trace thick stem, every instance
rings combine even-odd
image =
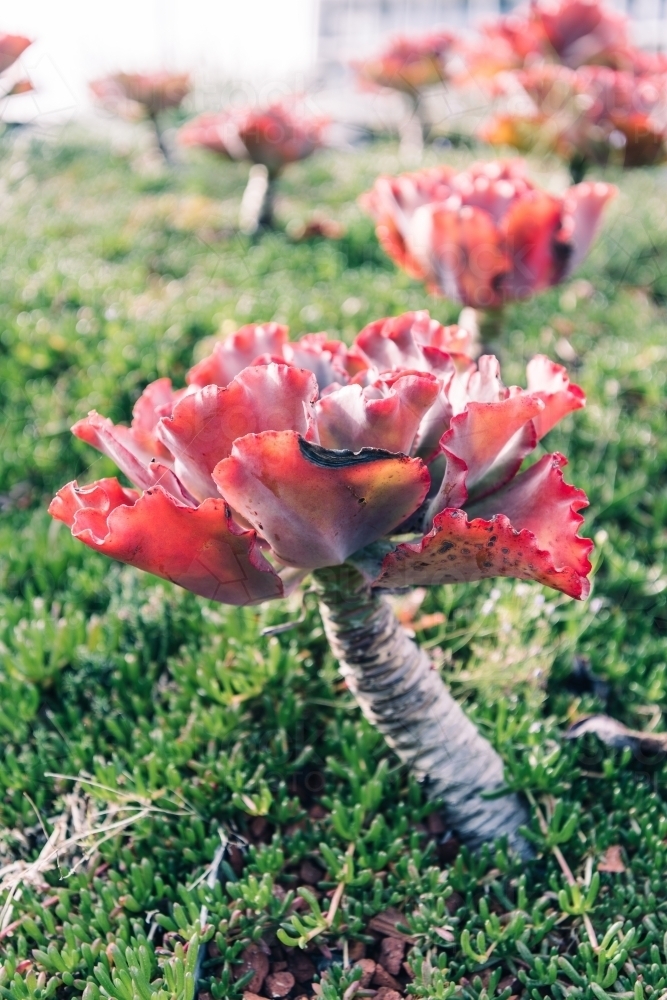
[[[504,306],[493,308],[477,308],[465,307],[461,312],[458,323],[473,334],[473,340],[476,345],[476,357],[480,354],[492,354],[500,357],[499,341],[503,330]]]
[[[270,172],[264,164],[256,164],[250,169],[248,182],[242,200],[239,213],[239,229],[247,235],[253,235],[261,229],[270,229],[274,227],[274,217],[273,213],[275,192],[276,175]]]
[[[171,155],[168,147],[165,142],[161,127],[160,126],[157,113],[150,113],[149,117],[152,123],[155,133],[158,146],[167,164],[171,166],[172,164]]]
[[[495,308],[477,309],[478,321],[481,341],[483,345],[488,345],[493,346],[502,333],[503,325],[504,311],[502,306]]]
[[[584,178],[589,166],[589,162],[585,156],[577,153],[570,159],[569,168],[570,174],[573,184],[577,184],[583,181]]]
[[[474,848],[505,834],[514,850],[527,857],[531,851],[517,830],[527,821],[527,809],[515,793],[489,799],[484,794],[498,790],[503,784],[503,764],[498,754],[462,711],[423,650],[407,636],[387,602],[371,590],[357,569],[347,564],[314,572],[314,581],[320,597],[320,609],[327,637],[347,684],[369,722],[376,727],[415,776],[424,783],[429,798],[444,800],[449,820],[463,842]]]
[[[399,128],[400,142],[400,153],[403,158],[416,161],[421,160],[424,148],[425,129],[419,93],[415,92],[406,92],[406,97],[409,103],[410,113],[401,123]]]

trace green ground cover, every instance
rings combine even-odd
[[[507,784],[530,794],[536,859],[519,865],[498,845],[478,858],[456,849],[438,815],[361,716],[337,676],[312,600],[294,630],[268,638],[261,630],[300,615],[296,600],[243,611],[217,606],[91,552],[45,514],[46,501],[62,483],[114,474],[113,466],[70,435],[67,428],[92,407],[120,422],[148,380],[169,374],[177,384],[214,337],[252,320],[287,320],[294,336],[323,328],[349,339],[370,319],[427,306],[439,320],[453,321],[457,310],[393,269],[353,200],[380,172],[400,169],[394,147],[378,145],[359,153],[327,153],[287,172],[277,210],[282,226],[320,208],[347,227],[343,240],[296,243],[284,230],[250,242],[232,230],[246,170],[200,157],[165,175],[146,171],[134,157],[72,132],[56,144],[20,139],[4,146],[0,163],[0,503],[0,938],[0,995],[13,1000],[42,997],[237,998],[247,989],[269,996],[295,976],[291,997],[425,997],[667,997],[667,819],[664,758],[610,750],[593,738],[565,740],[567,725],[580,714],[605,711],[636,729],[662,731],[667,679],[667,191],[665,170],[614,177],[622,188],[591,257],[571,284],[509,310],[503,355],[505,382],[521,382],[525,363],[537,350],[565,359],[590,402],[549,435],[547,447],[570,457],[567,477],[590,494],[585,530],[597,542],[593,596],[582,605],[535,585],[506,580],[431,590],[413,614],[413,627],[470,713],[507,760]],[[222,839],[230,843],[212,889],[205,876]],[[395,981],[364,977],[373,960],[383,962]],[[48,842],[60,848],[49,867],[33,865]],[[440,151],[427,158],[465,163],[471,153]],[[341,884],[340,906],[330,927],[326,911]],[[568,888],[558,849],[578,882]],[[264,960],[275,978],[259,987]],[[303,954],[293,944],[303,935],[311,937]]]

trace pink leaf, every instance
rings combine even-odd
[[[0,73],[2,73],[12,65],[32,42],[31,40],[23,36],[7,34],[0,34]]]
[[[358,453],[333,451],[310,444],[293,431],[249,435],[236,441],[230,457],[219,463],[213,475],[221,493],[230,505],[262,534],[282,562],[304,568],[314,568],[342,563],[349,555],[395,528],[420,506],[428,490],[430,478],[422,461],[371,449],[364,449]]]
[[[286,343],[288,334],[287,327],[272,322],[264,324],[249,324],[215,345],[213,352],[188,371],[186,378],[188,384],[202,387],[211,384],[224,387],[245,368],[251,365],[255,359],[262,355],[282,356],[282,347]]]
[[[555,453],[543,457],[528,469],[518,475],[498,492],[470,505],[469,512],[471,516],[487,518],[498,512],[506,513],[515,528],[532,532],[541,549],[549,551],[557,567],[572,567],[578,576],[585,578],[592,568],[588,557],[594,545],[589,539],[578,537],[577,532],[584,519],[577,511],[588,506],[586,493],[564,482],[561,469],[568,463],[562,455]]]
[[[315,375],[321,392],[333,383],[346,384],[350,377],[346,368],[348,352],[344,342],[331,339],[326,333],[305,334],[298,341],[285,344],[283,354],[286,363],[311,371]]]
[[[239,528],[233,521],[225,502],[219,499],[209,499],[195,509],[180,504],[160,487],[148,490],[141,496],[124,488],[114,479],[105,479],[86,487],[71,483],[60,490],[50,505],[49,512],[70,527],[73,535],[92,548],[116,559],[169,580],[203,597],[234,605],[244,605],[282,596],[282,582],[259,550],[255,531]]]
[[[502,223],[503,235],[512,264],[511,271],[504,280],[503,291],[507,298],[525,298],[562,280],[565,275],[570,253],[569,244],[556,241],[562,221],[562,204],[560,200],[542,191],[534,190],[512,206]]]
[[[434,290],[464,304],[480,308],[497,307],[503,302],[503,281],[511,266],[502,241],[501,232],[489,214],[476,206],[463,204],[454,195],[448,202],[426,206],[416,212],[411,224],[408,242],[412,255],[422,263],[428,285]]]
[[[570,275],[580,264],[586,256],[600,223],[601,216],[605,206],[617,193],[618,189],[613,185],[600,182],[585,182],[570,188],[566,193],[564,204],[563,227],[558,237],[559,241],[571,248],[567,261],[566,274]]]
[[[536,355],[527,365],[528,392],[539,397],[545,403],[545,408],[533,418],[539,441],[557,423],[567,414],[585,405],[585,395],[578,385],[570,383],[566,369],[542,355]]]
[[[320,442],[325,448],[359,450],[365,447],[384,449],[396,453],[410,454],[414,440],[422,419],[434,402],[440,390],[438,380],[426,374],[411,373],[397,376],[390,380],[377,380],[373,385],[362,388],[358,385],[345,386],[326,395],[316,404],[317,422]]]
[[[146,442],[146,438],[137,440],[132,428],[121,425],[115,425],[109,420],[92,411],[86,417],[72,426],[72,432],[78,437],[112,459],[117,466],[138,488],[147,489],[160,485],[183,502],[194,505],[193,497],[184,489],[172,469],[153,458],[149,457],[143,446]],[[168,454],[163,445],[159,444],[160,452]],[[166,460],[171,467],[173,463],[171,456]]]
[[[235,439],[267,430],[294,430],[306,437],[311,432],[314,417],[312,405],[317,397],[317,383],[310,372],[284,365],[270,364],[265,366],[247,368],[232,380],[226,388],[209,385],[186,396],[176,405],[172,415],[161,420],[158,432],[175,459],[175,472],[190,492],[200,500],[219,495],[211,475],[217,463],[230,454]]]
[[[425,309],[375,321],[367,325],[354,340],[353,350],[361,354],[369,364],[381,372],[404,368],[441,374],[455,369],[449,356],[470,355],[472,348],[470,334],[462,328],[454,325],[445,327],[432,318]]]
[[[583,518],[576,512],[588,503],[583,492],[564,483],[560,469],[564,461],[560,455],[546,456],[502,491],[473,506],[468,514],[464,510],[447,508],[435,517],[432,530],[419,542],[401,544],[384,559],[376,584],[386,588],[465,582],[500,576],[534,580],[577,598],[585,598],[589,592],[588,575],[592,569],[588,558],[592,543],[576,534]]]
[[[449,430],[442,436],[441,447],[447,458],[447,468],[442,486],[430,509],[433,514],[448,507],[462,507],[469,497],[480,497],[497,490],[516,474],[524,458],[535,446],[537,440],[532,418],[542,411],[544,404],[536,397],[526,394],[518,394],[495,403],[469,403],[465,411],[452,419]]]

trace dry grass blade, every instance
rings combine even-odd
[[[4,896],[0,913],[0,934],[8,930],[14,909],[14,901],[19,899],[22,887],[27,885],[49,889],[43,877],[46,872],[66,866],[70,874],[94,859],[103,844],[153,814],[188,815],[193,811],[188,807],[176,810],[165,809],[152,804],[155,799],[166,798],[164,792],[155,793],[150,797],[121,792],[107,787],[84,776],[73,776],[49,773],[47,777],[69,780],[75,782],[73,790],[64,796],[65,807],[62,813],[49,821],[52,829],[38,856],[33,861],[17,860],[0,867],[0,898]],[[81,785],[86,785],[95,790],[97,799],[104,793],[107,801],[103,807],[90,793],[82,791]],[[46,832],[42,819],[38,816],[39,820]]]

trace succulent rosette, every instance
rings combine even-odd
[[[452,32],[445,30],[438,30],[422,36],[400,37],[394,39],[377,57],[354,62],[353,66],[360,80],[367,85],[390,88],[412,94],[430,86],[436,85],[448,77],[447,61],[456,41],[456,36]]]
[[[115,112],[133,117],[143,113],[152,117],[167,109],[179,107],[192,88],[188,74],[164,72],[144,73],[126,73],[120,72],[91,82],[90,87],[94,95],[105,105]]]
[[[597,0],[537,0],[528,7],[497,18],[482,27],[481,38],[463,47],[468,72],[476,78],[492,78],[497,72],[531,67],[543,62],[560,64],[572,68],[588,65],[599,65],[640,74],[665,71],[665,57],[644,53],[632,46],[628,18]]]
[[[4,73],[22,54],[32,43],[31,40],[23,36],[8,34],[0,34],[0,73]]]
[[[284,104],[275,103],[265,109],[257,108],[234,109],[216,114],[202,115],[185,124],[179,132],[179,140],[183,145],[202,147],[230,159],[245,160],[266,166],[270,173],[275,175],[286,165],[306,158],[323,144],[323,134],[327,124],[325,119],[305,116]]]
[[[171,163],[171,152],[163,136],[160,120],[163,112],[179,107],[192,88],[189,74],[162,71],[151,73],[118,73],[93,81],[89,85],[92,92],[102,106],[112,113],[130,120],[148,119],[153,127],[157,144],[166,162]]]
[[[19,58],[32,43],[31,39],[18,35],[0,33],[0,75],[4,74]],[[30,81],[26,79],[16,79],[7,85],[4,78],[0,87],[2,97],[7,97],[32,91],[33,87]]]
[[[375,221],[377,236],[386,253],[411,276],[424,281],[432,293],[441,294],[467,306],[496,309],[513,300],[522,299],[566,280],[585,258],[599,224],[603,208],[616,192],[615,186],[603,183],[583,183],[571,187],[560,197],[538,189],[529,179],[522,159],[476,163],[461,173],[446,165],[392,177],[381,176],[359,202]]]
[[[578,535],[586,495],[563,481],[564,457],[547,453],[522,471],[524,461],[556,422],[585,403],[581,390],[570,383],[564,369],[539,356],[529,362],[527,389],[503,387],[496,358],[487,355],[474,364],[467,355],[468,335],[458,327],[443,327],[423,311],[370,323],[349,347],[320,333],[290,343],[286,328],[276,323],[249,325],[230,336],[188,372],[186,388],[174,389],[166,377],[150,384],[136,402],[131,427],[116,425],[94,412],[73,426],[73,434],[111,458],[134,486],[109,477],[80,487],[75,481],[60,489],[49,510],[89,547],[171,581],[202,596],[236,606],[284,596],[291,580],[310,571],[356,561],[374,587],[390,588],[508,576],[536,580],[580,599],[588,593],[590,542]]]
[[[304,115],[285,103],[275,103],[266,108],[233,108],[217,114],[204,114],[185,124],[178,133],[181,145],[206,149],[226,159],[248,161],[253,164],[241,206],[239,220],[240,230],[252,235],[261,228],[268,229],[274,227],[274,204],[276,181],[285,167],[308,157],[324,144],[324,134],[329,120]]]
[[[523,94],[531,102],[524,113],[499,113],[492,118],[480,129],[480,136],[495,145],[511,145],[522,151],[535,150],[552,151],[569,163],[613,163],[625,167],[644,166],[662,162],[667,155],[667,75],[637,76],[632,73],[588,65],[575,71],[562,66],[544,64],[513,74],[503,74],[501,88],[514,98]]]

